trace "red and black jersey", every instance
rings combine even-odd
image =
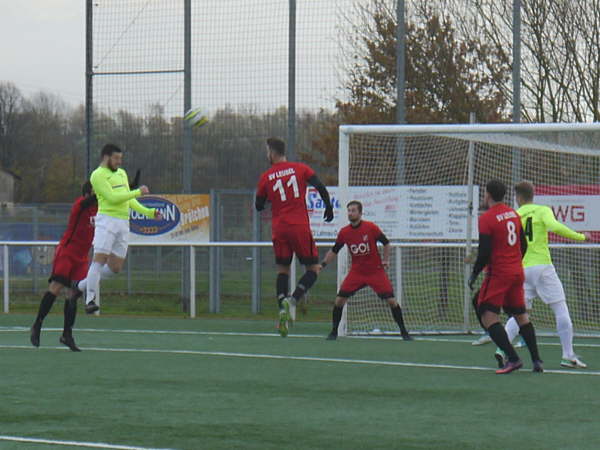
[[[497,203],[479,217],[479,235],[488,235],[491,239],[491,253],[487,270],[495,275],[518,275],[523,273],[521,241],[522,227],[520,218],[516,211],[504,203]]]
[[[289,225],[309,225],[308,213],[305,199],[308,180],[316,174],[310,167],[302,163],[284,161],[272,165],[270,169],[263,173],[260,178],[257,189],[257,197],[263,197],[270,201],[272,206],[272,228]]]
[[[351,224],[344,227],[339,231],[333,251],[337,253],[346,244],[350,252],[352,261],[351,270],[353,271],[358,270],[362,272],[371,272],[382,269],[382,261],[377,246],[377,241],[387,244],[389,242],[379,227],[373,222],[362,220],[356,227]]]
[[[79,197],[72,206],[68,222],[67,228],[62,237],[59,245],[63,251],[74,257],[86,259],[92,244],[94,233],[93,219],[97,212],[98,207],[95,197]]]

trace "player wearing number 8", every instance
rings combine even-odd
[[[309,166],[301,163],[288,162],[285,155],[285,143],[276,137],[267,139],[267,156],[272,167],[261,175],[256,192],[256,208],[259,212],[264,209],[267,201],[271,202],[272,216],[272,238],[278,273],[276,284],[276,290],[279,309],[279,331],[282,337],[288,336],[289,309],[299,301],[315,282],[320,268],[318,261],[318,253],[310,227],[305,197],[308,183],[318,190],[325,205],[325,221],[331,222],[334,216],[333,209],[327,189]],[[288,289],[289,283],[290,267],[294,253],[307,269],[290,298]]]
[[[487,183],[484,201],[489,208],[479,219],[479,245],[477,258],[468,284],[472,288],[480,272],[487,266],[486,275],[481,287],[477,305],[482,322],[494,342],[508,356],[508,361],[496,373],[500,374],[509,373],[522,367],[522,363],[499,320],[499,315],[501,307],[508,314],[514,316],[519,326],[520,333],[523,337],[530,352],[535,372],[542,372],[543,368],[538,352],[534,328],[526,312],[523,287],[524,277],[522,258],[527,250],[527,244],[518,213],[503,202],[507,187],[496,179]]]

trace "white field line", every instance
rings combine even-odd
[[[229,332],[207,331],[175,330],[154,330],[132,329],[113,329],[91,328],[76,329],[77,332],[102,333],[143,334],[167,335],[228,336],[267,337],[275,337],[280,338],[279,333],[255,332]],[[413,338],[417,341],[448,343],[471,343],[472,337],[459,338],[445,337],[422,337],[416,336]],[[401,341],[400,336],[348,336],[347,339],[386,340],[390,340]],[[316,334],[290,334],[287,338],[309,338],[324,339],[326,335]],[[0,333],[5,332],[29,332],[30,329],[26,327],[0,327]],[[600,344],[583,343],[579,342],[575,344],[577,347],[596,348],[600,348]],[[538,345],[549,346],[560,346],[559,342],[538,342]],[[43,331],[62,332],[62,328],[44,328]]]
[[[0,435],[0,441],[7,441],[24,443],[45,444],[93,448],[129,450],[173,450],[171,449],[161,449],[145,447],[121,445],[112,444],[74,441],[70,441],[52,440],[35,438],[12,436],[6,436]]]
[[[303,361],[337,363],[344,364],[367,365],[421,368],[443,369],[473,371],[483,371],[490,372],[495,369],[488,367],[422,363],[394,361],[317,357],[246,353],[187,350],[157,349],[129,348],[112,348],[90,347],[80,347],[86,351],[129,353],[181,354],[187,355],[240,358]],[[585,375],[600,376],[600,372],[594,371],[550,370],[545,370],[545,373],[567,375]],[[0,345],[0,349],[18,349],[37,350],[31,346],[15,345]],[[42,350],[69,350],[64,347],[43,347]]]

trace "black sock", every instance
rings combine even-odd
[[[317,273],[311,270],[307,270],[299,281],[297,287],[292,295],[298,302],[304,295],[314,284],[317,278]]]
[[[520,327],[520,331],[519,332],[525,341],[529,350],[532,360],[532,361],[536,361],[540,360],[536,339],[535,330],[533,324],[530,322],[525,325]]]
[[[36,319],[36,322],[42,322],[49,312],[56,298],[56,296],[50,292],[48,290],[44,295],[41,301]]]
[[[402,335],[404,335],[408,334],[408,332],[405,326],[403,318],[402,310],[399,304],[394,307],[391,307],[391,311],[394,319],[398,325],[401,331]]]
[[[472,298],[472,302],[476,316],[483,330],[487,332],[487,330],[482,321],[481,314],[479,311],[478,304],[478,299],[480,290],[477,290],[473,296]]]
[[[66,298],[64,306],[64,323],[63,336],[70,336],[72,333],[72,329],[75,322],[76,313],[77,309],[77,305],[76,301],[72,301]]]
[[[498,321],[488,328],[489,335],[494,342],[508,357],[509,361],[514,362],[518,361],[519,357],[514,348],[511,344],[504,328]]]
[[[283,299],[288,296],[289,282],[289,275],[284,273],[279,273],[277,277],[276,284],[276,291],[278,302],[279,307],[281,310],[281,303]]]
[[[331,333],[335,335],[339,334],[338,333],[338,328],[342,317],[343,307],[344,306],[340,306],[334,305],[332,313],[332,329]]]

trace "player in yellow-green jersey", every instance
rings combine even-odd
[[[87,313],[98,311],[99,307],[95,302],[99,288],[100,279],[107,278],[121,271],[127,254],[129,230],[129,214],[131,209],[151,218],[161,219],[161,213],[156,209],[147,208],[135,199],[150,192],[146,186],[131,190],[126,172],[120,168],[122,161],[122,150],[114,144],[106,144],[101,151],[102,161],[99,167],[92,172],[90,180],[98,201],[98,210],[95,220],[95,224],[93,244],[94,252],[93,261],[89,268],[86,279],[80,281],[75,287],[77,288],[73,298],[77,299],[86,290],[85,307]]]
[[[555,315],[557,330],[562,348],[562,359],[560,365],[564,367],[575,368],[584,368],[588,366],[578,358],[573,349],[573,328],[567,305],[563,287],[552,262],[548,242],[548,233],[552,232],[560,236],[577,241],[583,241],[590,238],[589,233],[578,233],[558,221],[550,207],[533,203],[534,193],[534,187],[531,183],[524,181],[515,186],[516,198],[519,208],[516,212],[520,215],[522,224],[528,244],[527,251],[523,259],[525,274],[524,288],[527,310],[531,309],[533,298],[538,297],[552,309]],[[506,330],[510,340],[514,339],[519,332],[519,328],[514,318],[510,318],[506,325]]]

